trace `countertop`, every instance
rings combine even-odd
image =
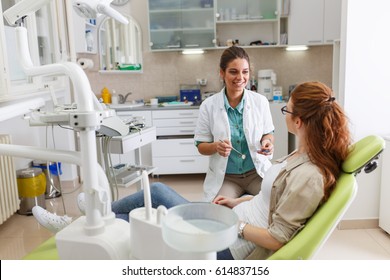
[[[133,106],[125,106],[125,105],[122,107],[116,108],[112,108],[115,109],[117,111],[143,111],[147,110],[151,111],[156,110],[176,110],[181,109],[179,110],[194,109],[199,109],[200,106],[198,105],[193,105],[181,106],[183,105],[176,106],[170,105],[172,106],[153,105]]]

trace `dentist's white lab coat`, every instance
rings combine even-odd
[[[252,159],[258,174],[263,178],[264,172],[272,165],[267,156],[256,153],[260,146],[260,141],[263,135],[274,131],[274,127],[271,114],[268,100],[262,95],[245,89],[244,93],[245,99],[243,114],[243,128]],[[227,112],[224,106],[224,96],[225,88],[220,92],[204,100],[200,107],[197,125],[194,140],[202,142],[214,142],[223,139],[231,139],[231,134]],[[222,185],[227,167],[228,157],[223,157],[216,153],[209,157],[209,166],[204,183],[204,197],[205,201],[212,201],[218,192]]]

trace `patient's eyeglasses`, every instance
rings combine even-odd
[[[287,110],[287,106],[283,106],[281,109],[282,114],[285,115],[287,114],[285,113],[288,113],[294,115],[294,113]]]

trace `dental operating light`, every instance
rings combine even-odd
[[[77,14],[82,17],[87,18],[97,18],[98,14],[103,14],[108,16],[124,24],[128,24],[128,20],[121,14],[110,6],[110,3],[114,0],[73,0],[73,6]]]
[[[121,14],[116,10],[109,5],[114,0],[73,0],[73,6],[77,14],[82,17],[87,18],[97,18],[99,14],[103,14],[108,16],[124,24],[128,24],[128,20]],[[12,26],[16,26],[20,20],[32,13],[34,13],[38,10],[53,0],[25,0],[17,3],[13,6],[6,10],[3,14],[8,23]]]

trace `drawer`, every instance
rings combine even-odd
[[[167,174],[189,174],[202,173],[206,173],[208,168],[209,162],[209,158],[206,156],[194,156],[190,157],[153,157],[153,165],[156,169],[153,173],[154,175]]]
[[[157,136],[169,136],[188,135],[194,135],[195,133],[195,127],[193,126],[191,127],[157,127],[156,130]]]
[[[188,109],[184,110],[160,110],[152,111],[152,116],[153,120],[157,119],[176,118],[197,118],[198,116],[199,109]]]
[[[172,119],[153,119],[153,126],[158,127],[184,127],[193,126],[195,127],[197,122],[197,118],[174,118]]]
[[[183,156],[200,156],[199,152],[194,144],[194,138],[190,138],[188,139],[160,139],[152,143],[152,151],[153,157],[162,157]]]
[[[110,152],[116,154],[124,154],[139,148],[143,146],[156,140],[156,131],[155,127],[151,127],[142,130],[141,133],[137,132],[132,133],[128,135],[120,137],[112,137],[110,144]]]
[[[145,124],[147,127],[151,127],[152,125],[152,115],[151,111],[117,111],[116,114],[123,120],[130,120],[136,117],[140,117],[144,118]]]

